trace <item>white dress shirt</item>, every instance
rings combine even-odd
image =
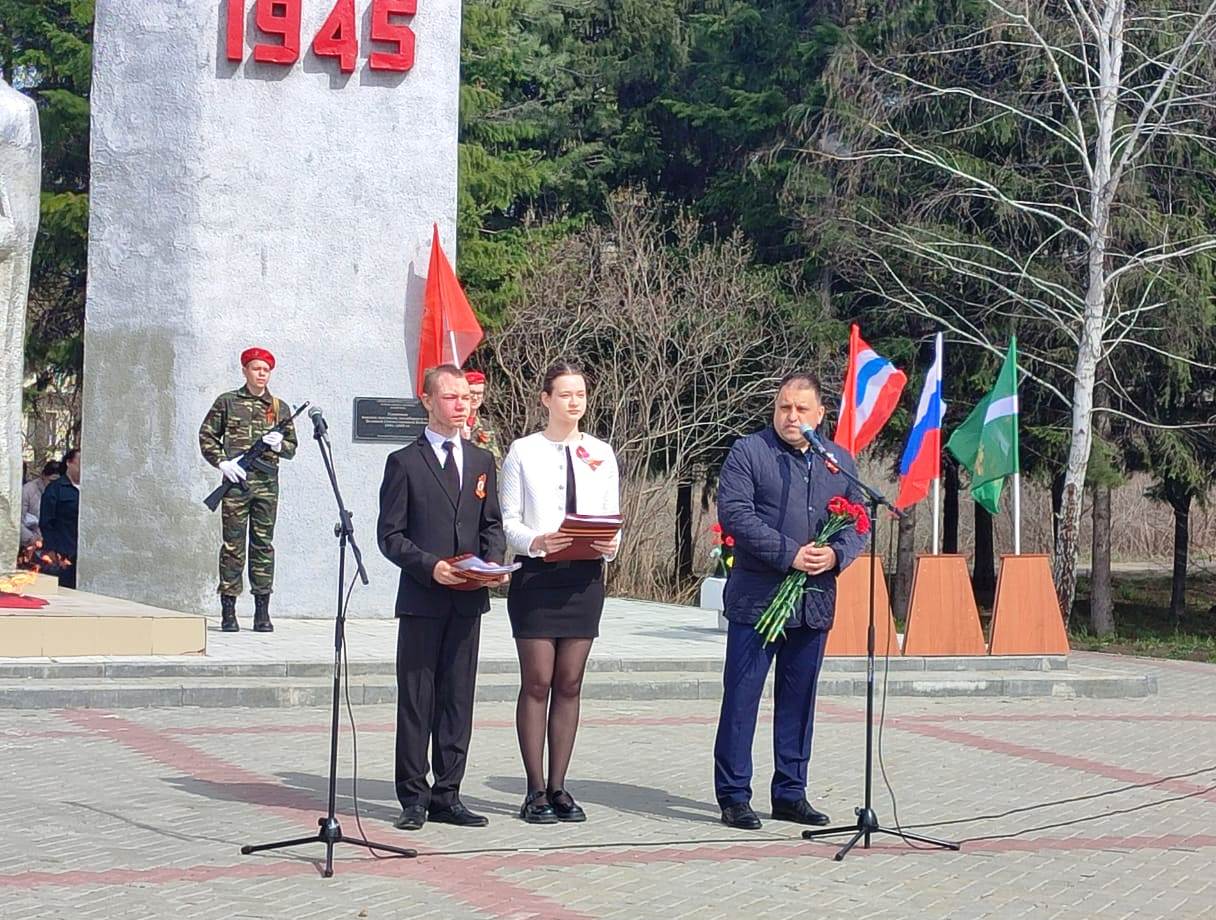
[[[450,443],[454,445],[451,451],[452,458],[455,463],[461,485],[463,487],[463,463],[462,440],[459,431],[453,437],[446,437],[435,432],[428,427],[423,431],[426,439],[434,451],[441,468],[445,466],[447,459],[447,451],[443,448],[444,443]]]
[[[508,547],[508,560],[516,555],[536,557],[545,555],[543,550],[533,552],[530,545],[537,536],[558,531],[566,515],[567,445],[572,458],[576,491],[577,513],[588,515],[620,514],[618,465],[612,448],[605,442],[584,433],[575,441],[568,443],[550,441],[541,431],[513,442],[504,461],[500,477],[500,504]],[[585,458],[578,455],[580,447],[586,454]]]

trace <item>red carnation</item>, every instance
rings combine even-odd
[[[722,525],[719,523],[714,523],[710,528],[712,532],[717,534],[722,532]]]
[[[726,536],[724,542],[727,547],[734,547],[735,543],[735,540],[733,536]]]
[[[835,515],[852,515],[851,506],[843,496],[835,496],[828,501],[827,508],[829,513]]]
[[[871,521],[864,507],[858,505],[854,508],[858,511],[855,522],[855,528],[858,533],[864,535],[870,532],[871,526]]]

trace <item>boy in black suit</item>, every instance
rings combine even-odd
[[[481,615],[490,609],[487,587],[472,588],[446,560],[470,552],[487,561],[501,562],[505,549],[493,455],[460,437],[470,411],[470,389],[462,371],[454,365],[441,365],[426,371],[422,400],[428,411],[428,424],[422,438],[388,456],[381,489],[377,537],[383,555],[401,568],[396,607],[399,623],[397,665],[396,791],[403,810],[395,827],[416,831],[428,820],[465,826],[485,826],[487,819],[468,810],[458,798],[471,732]],[[433,768],[434,782],[428,785],[427,774]]]

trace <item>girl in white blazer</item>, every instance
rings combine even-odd
[[[585,376],[575,364],[560,362],[546,372],[540,398],[549,415],[546,429],[511,443],[500,477],[500,502],[509,551],[524,567],[512,577],[507,603],[520,662],[521,685],[516,714],[517,732],[527,780],[527,793],[519,815],[530,824],[585,821],[585,814],[564,787],[579,720],[581,685],[593,640],[597,636],[604,598],[603,565],[617,556],[620,538],[592,545],[599,559],[550,562],[545,558],[570,546],[571,538],[558,532],[566,514],[619,515],[619,476],[616,458],[609,444],[578,430],[588,402]],[[546,738],[550,745],[547,777],[544,758]]]

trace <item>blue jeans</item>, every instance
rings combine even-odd
[[[762,639],[753,626],[729,622],[724,673],[724,693],[714,751],[716,797],[720,807],[751,802],[752,750],[759,705],[769,668],[776,657],[773,736],[775,768],[771,786],[771,802],[792,802],[806,798],[807,770],[811,752],[817,681],[827,641],[827,631],[803,626],[787,628],[784,638],[765,647]]]

